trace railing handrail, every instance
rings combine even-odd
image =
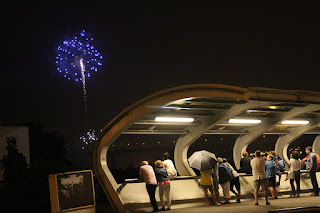
[[[198,179],[201,177],[199,176],[178,176],[169,180],[171,181],[180,180],[194,179]],[[138,178],[133,178],[135,179],[126,179],[125,178],[124,183],[135,183],[144,182],[144,181]],[[240,177],[241,176],[252,176],[252,174],[240,173],[238,173]],[[300,170],[300,173],[306,173],[309,171],[307,170]],[[286,174],[289,172],[287,171],[283,171],[285,172],[281,172],[281,174]]]

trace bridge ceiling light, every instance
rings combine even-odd
[[[275,106],[269,106],[269,109],[279,109],[281,107]]]
[[[303,125],[307,124],[310,122],[307,120],[284,120],[286,121],[282,121],[281,124],[295,124],[300,125],[298,124]]]
[[[156,116],[155,121],[164,122],[193,122],[194,120],[194,118],[186,117],[157,117]]]
[[[261,120],[253,119],[229,119],[228,123],[232,123],[243,124],[257,124],[261,123]]]

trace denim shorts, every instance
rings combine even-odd
[[[210,185],[201,185],[201,187],[205,189],[212,188],[214,186]]]

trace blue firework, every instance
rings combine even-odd
[[[57,48],[56,63],[57,67],[57,71],[69,80],[81,81],[85,82],[85,78],[90,78],[93,73],[97,72],[102,65],[102,55],[95,49],[94,44],[94,40],[90,33],[88,33],[84,30],[80,31],[82,32],[76,34],[71,40],[66,40],[61,43]]]

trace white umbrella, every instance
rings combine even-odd
[[[200,171],[212,168],[217,164],[217,162],[215,154],[212,153],[204,150],[200,151],[198,151],[193,153],[188,159],[188,160],[190,167],[200,170]]]

